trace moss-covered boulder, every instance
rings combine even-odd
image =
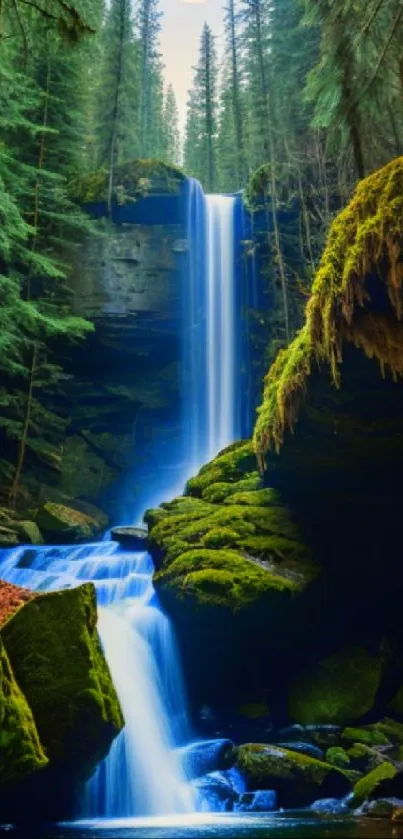
[[[76,543],[94,540],[99,536],[102,530],[98,522],[90,516],[75,509],[53,502],[47,502],[36,511],[35,522],[48,543]]]
[[[381,784],[385,781],[389,781],[394,780],[398,772],[397,768],[392,763],[385,761],[375,768],[356,783],[353,791],[354,793],[353,804],[360,805],[366,800],[372,798],[382,797]]]
[[[290,690],[289,709],[290,718],[303,724],[328,723],[340,723],[360,719],[373,707],[381,676],[381,659],[371,655],[364,649],[359,647],[351,647],[324,660],[297,678]]]
[[[319,798],[336,797],[341,797],[349,791],[351,784],[347,775],[336,767],[303,754],[275,746],[260,744],[247,744],[239,747],[236,766],[245,778],[248,789],[275,789],[278,794],[280,806],[291,807],[304,806]]]
[[[19,608],[2,627],[1,635],[16,680],[31,710],[43,749],[52,766],[61,765],[69,768],[76,776],[87,777],[100,759],[106,755],[113,740],[123,726],[121,711],[108,668],[102,652],[96,627],[97,617],[95,590],[92,584],[86,584],[77,588],[38,596]]]
[[[291,615],[296,603],[320,573],[296,521],[278,493],[262,487],[250,441],[238,441],[223,451],[188,482],[185,495],[146,513],[145,519],[149,527],[148,546],[156,567],[154,582],[163,605],[175,622],[185,662],[191,669],[188,680],[192,692],[195,681],[205,690],[222,688],[233,702],[251,702],[273,672],[269,665],[270,648],[275,649],[274,655],[288,643]],[[246,675],[250,673],[253,665],[255,669],[252,681]],[[269,615],[271,630],[267,631]],[[196,673],[195,661],[200,672]]]
[[[45,767],[48,763],[48,759],[41,744],[33,715],[30,707],[14,676],[2,639],[0,637],[0,785],[11,782],[18,781]]]

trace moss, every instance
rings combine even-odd
[[[245,506],[274,506],[278,505],[280,500],[278,492],[270,488],[251,491],[242,491],[234,493],[230,497],[225,499],[224,503]]]
[[[353,804],[358,805],[362,804],[367,799],[371,797],[375,792],[377,787],[382,781],[393,779],[397,773],[397,768],[388,762],[384,762],[370,772],[358,781],[354,787],[354,793]]]
[[[391,712],[403,717],[403,684],[395,694],[388,704],[388,708]]]
[[[188,551],[182,554],[167,567],[155,575],[155,583],[157,587],[163,583],[165,588],[173,588],[179,596],[191,595],[198,605],[207,605],[222,606],[234,611],[244,608],[254,601],[264,599],[277,594],[288,596],[299,589],[298,584],[282,576],[269,572],[255,563],[246,559],[239,553],[234,550],[214,550],[201,548]]]
[[[238,441],[219,453],[216,458],[201,468],[197,476],[189,480],[186,487],[186,495],[202,496],[205,490],[212,485],[220,482],[231,483],[235,483],[256,468],[256,459],[251,441]]]
[[[201,543],[203,547],[210,548],[233,547],[237,547],[241,538],[239,532],[229,527],[219,527],[209,530],[201,539]]]
[[[275,535],[256,535],[243,538],[239,543],[242,550],[251,555],[265,561],[284,562],[295,563],[296,569],[301,562],[305,570],[307,563],[312,563],[312,569],[314,570],[312,559],[312,552],[307,546],[300,542]]]
[[[350,783],[344,772],[335,767],[299,752],[274,746],[255,744],[247,744],[238,748],[237,762],[236,767],[247,779],[248,786],[255,789],[264,788],[274,788],[280,792],[280,798],[284,798],[284,791],[288,789],[292,796],[300,800],[305,798],[307,803],[315,798],[324,797],[334,789],[336,793],[343,794],[350,788]]]
[[[391,718],[385,718],[382,720],[368,727],[372,730],[379,732],[387,737],[392,743],[403,744],[403,724]]]
[[[214,483],[203,490],[202,497],[206,501],[214,503],[222,503],[232,495],[247,492],[252,492],[263,488],[263,482],[259,472],[253,472],[235,483],[220,482]]]
[[[74,764],[78,772],[89,773],[98,759],[105,755],[114,737],[121,730],[123,722],[119,704],[101,648],[96,626],[97,618],[95,590],[91,583],[76,588],[39,596],[22,607],[2,628],[2,637],[17,680],[32,710],[41,741],[50,760]]]
[[[77,542],[95,539],[100,532],[100,527],[96,520],[89,516],[76,510],[57,503],[47,502],[37,511],[35,519],[37,525],[48,541],[58,541]]]
[[[381,663],[379,659],[369,655],[362,647],[351,647],[324,660],[297,679],[291,689],[289,701],[289,712],[292,719],[302,724],[323,723],[332,723],[341,724],[348,721],[358,719],[372,709],[379,685],[381,673]]]
[[[16,681],[3,643],[0,637],[0,782],[19,780],[45,767],[48,762],[39,738],[32,712],[24,695]]]
[[[345,768],[349,766],[351,761],[349,756],[345,750],[341,747],[335,747],[337,746],[328,748],[325,755],[326,759],[326,762],[330,764],[341,768]]]
[[[185,178],[184,174],[180,169],[157,160],[131,160],[116,167],[114,171],[114,181],[113,198],[114,202],[120,205],[132,202],[153,192],[166,193],[177,193]],[[73,180],[69,185],[69,196],[83,205],[93,203],[105,202],[108,196],[109,174],[108,169],[102,169]]]
[[[366,728],[358,728],[348,727],[343,730],[341,736],[343,741],[347,742],[360,743],[369,746],[390,745],[390,741],[386,735],[383,732],[376,729]]]
[[[286,429],[293,431],[312,370],[323,362],[328,365],[331,378],[335,386],[339,385],[339,370],[344,342],[351,342],[361,349],[367,356],[378,360],[382,374],[388,369],[394,377],[403,375],[403,332],[400,326],[402,312],[403,242],[401,223],[403,208],[403,156],[360,183],[350,204],[335,220],[330,229],[325,250],[312,289],[312,294],[307,307],[305,324],[289,347],[279,354],[266,379],[263,403],[259,410],[254,435],[254,446],[262,469],[267,451],[281,449]],[[370,310],[373,304],[367,280],[370,275],[377,276],[386,289],[396,320]]]

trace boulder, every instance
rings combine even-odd
[[[97,630],[97,612],[95,590],[91,583],[76,588],[37,596],[16,611],[1,629],[1,636],[19,687],[24,695],[33,715],[41,743],[52,766],[63,766],[76,777],[88,777],[98,762],[106,755],[113,740],[123,726],[122,714],[108,668],[102,652]]]
[[[53,544],[62,543],[77,543],[94,540],[99,537],[102,531],[98,522],[93,518],[88,515],[63,505],[52,502],[47,502],[36,511],[35,522],[44,536],[47,543]]]
[[[111,539],[118,542],[122,547],[134,551],[143,552],[147,551],[148,532],[145,528],[131,527],[115,527],[111,529]]]
[[[34,718],[30,707],[14,676],[7,653],[0,637],[0,784],[18,781],[46,767],[48,760],[40,740]]]
[[[26,520],[16,523],[15,528],[19,537],[19,541],[23,544],[42,545],[44,544],[44,539],[40,531],[38,525],[33,521]]]
[[[217,770],[224,770],[228,769],[235,763],[236,757],[236,753],[232,741],[225,739],[218,740],[208,740],[191,743],[176,750],[179,757],[184,771],[187,777],[193,779]]]
[[[394,765],[385,761],[359,780],[354,787],[353,804],[357,806],[361,805],[366,799],[375,799],[384,797],[387,793],[384,787],[384,782],[392,781],[396,778],[398,771]]]
[[[239,747],[236,766],[244,776],[249,790],[266,789],[273,789],[277,791],[280,807],[294,807],[305,806],[320,798],[335,797],[341,798],[347,794],[351,787],[349,779],[341,770],[326,763],[296,752],[274,746],[262,744],[248,744]]]
[[[393,818],[396,812],[402,811],[403,805],[403,800],[396,798],[380,798],[380,799],[369,801],[363,806],[362,811],[364,815],[375,818]]]
[[[336,766],[340,768],[348,768],[351,762],[351,759],[345,750],[341,747],[334,746],[329,748],[326,752],[325,758],[327,763]]]
[[[0,525],[0,548],[10,548],[18,546],[20,542],[19,538],[17,534],[14,529],[10,526]]]
[[[242,780],[234,769],[226,771],[215,771],[196,779],[193,784],[198,798],[201,809],[207,810],[212,812],[217,811],[219,812],[232,810],[244,788]]]
[[[304,724],[321,722],[340,723],[359,719],[372,709],[381,678],[381,660],[360,647],[353,646],[325,659],[299,676],[291,686],[289,698],[289,713],[291,718]]]
[[[235,808],[237,811],[244,812],[271,812],[277,809],[277,793],[273,790],[256,790],[258,791],[244,793],[240,796],[239,801]]]

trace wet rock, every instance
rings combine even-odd
[[[358,781],[354,787],[354,796],[353,800],[354,804],[358,806],[368,799],[377,799],[394,795],[394,782],[398,772],[397,768],[386,760]],[[398,782],[397,787],[403,790],[402,785],[402,779],[400,779],[400,785]]]
[[[145,552],[147,548],[148,531],[144,528],[132,527],[114,527],[111,531],[111,539],[119,543],[124,548],[134,551]]]
[[[364,804],[361,811],[364,815],[376,818],[392,818],[395,812],[403,808],[403,800],[396,798],[381,798],[379,799],[370,801]]]
[[[19,539],[22,544],[42,545],[44,544],[44,540],[39,528],[35,522],[27,520],[18,522],[15,526]]]
[[[196,779],[193,784],[199,799],[199,805],[202,810],[222,812],[232,810],[244,788],[242,780],[236,771],[231,769],[227,772],[213,772]]]
[[[280,807],[296,807],[308,805],[319,798],[332,797],[342,798],[351,790],[350,780],[344,772],[328,764],[305,755],[275,746],[262,744],[249,744],[239,747],[236,767],[241,771],[245,778],[248,790],[265,789],[276,789]]]
[[[196,742],[190,744],[177,750],[177,753],[180,758],[185,774],[190,778],[194,779],[217,770],[225,770],[230,768],[234,765],[236,758],[236,753],[233,741],[226,739],[213,740]]]
[[[277,809],[277,795],[275,790],[256,790],[258,791],[244,793],[240,796],[238,804],[234,805],[236,810],[242,812],[271,812]]]
[[[341,799],[334,798],[320,799],[314,802],[310,807],[312,811],[319,814],[332,815],[342,813],[348,810],[349,801],[349,797]]]
[[[275,744],[280,747],[288,749],[292,751],[302,753],[300,754],[305,754],[318,760],[324,760],[324,751],[317,746],[313,744],[304,742],[299,742],[287,741],[285,742],[279,742]]]
[[[13,547],[18,546],[19,542],[18,536],[14,530],[10,527],[2,525],[0,527],[0,548],[9,548]]]
[[[102,531],[98,522],[90,516],[72,508],[51,502],[46,502],[37,512],[35,518],[36,523],[47,542],[52,544],[63,543],[77,543],[94,540],[99,536]]]

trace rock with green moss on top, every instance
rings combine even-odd
[[[381,677],[381,660],[360,647],[351,647],[327,658],[298,677],[291,688],[289,696],[289,710],[290,718],[303,724],[332,723],[341,724],[359,719],[373,708]]]
[[[358,806],[362,804],[366,800],[372,798],[376,798],[378,789],[383,782],[393,780],[396,776],[398,772],[397,768],[389,762],[385,761],[378,766],[362,778],[355,784],[353,792],[354,794],[352,804]]]
[[[205,490],[215,484],[223,482],[228,483],[235,483],[245,477],[246,474],[256,469],[256,457],[254,453],[251,441],[247,440],[245,441],[239,441],[229,446],[218,454],[216,458],[201,468],[197,476],[189,480],[186,487],[186,494],[198,497],[202,497]]]
[[[35,517],[35,521],[41,532],[44,536],[47,543],[55,544],[59,543],[77,543],[94,540],[100,535],[102,531],[99,523],[92,517],[77,510],[52,502],[48,502],[38,509]]]
[[[325,757],[326,757],[326,762],[334,766],[341,768],[348,768],[351,762],[350,758],[346,751],[342,747],[338,746],[334,746],[327,749]]]
[[[76,777],[88,777],[96,765],[107,753],[114,738],[123,726],[123,718],[107,664],[102,651],[97,631],[97,609],[94,585],[85,584],[77,588],[41,595],[22,606],[2,628],[1,634],[16,680],[31,709],[41,743],[52,765],[68,766]]]
[[[0,784],[18,781],[46,767],[48,760],[43,749],[32,712],[24,695],[16,680],[3,642],[0,637]]]
[[[178,168],[153,159],[133,159],[121,164],[114,168],[114,183],[112,197],[114,203],[121,206],[133,202],[150,194],[177,194],[185,179],[184,173]],[[83,205],[108,201],[109,175],[108,169],[100,169],[70,181],[68,189],[70,197]]]
[[[384,732],[375,727],[369,726],[360,728],[352,727],[347,727],[342,731],[341,738],[345,743],[361,743],[368,746],[389,746],[391,742]]]
[[[276,789],[279,799],[279,806],[292,807],[305,806],[320,798],[343,797],[352,787],[349,779],[344,772],[334,766],[301,753],[274,746],[262,744],[247,744],[239,747],[236,766],[245,778],[248,789]]]

